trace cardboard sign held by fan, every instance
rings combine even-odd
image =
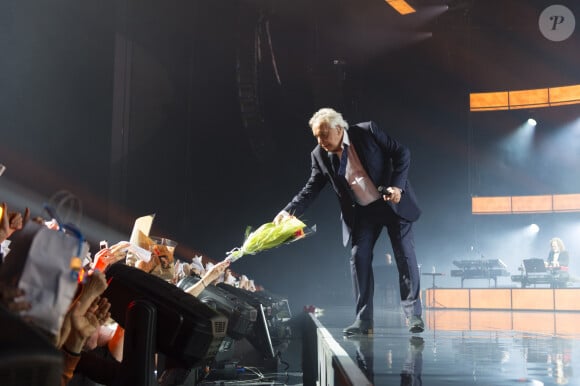
[[[136,222],[136,226],[133,231],[131,237],[131,244],[136,245],[144,250],[149,251],[150,255],[135,254],[131,262],[128,261],[128,265],[133,265],[137,268],[160,277],[166,280],[172,280],[174,275],[174,251],[177,244],[175,241],[165,238],[148,236],[151,223],[147,224],[144,228],[139,229]],[[153,216],[150,217],[152,223],[153,217]]]

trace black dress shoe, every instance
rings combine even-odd
[[[369,335],[373,334],[373,326],[371,321],[367,320],[356,320],[354,323],[343,330],[344,335],[348,336],[361,335]]]
[[[425,327],[424,323],[421,317],[417,315],[414,315],[409,318],[409,332],[414,333],[421,333],[424,331]]]

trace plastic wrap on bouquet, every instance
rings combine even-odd
[[[245,255],[253,254],[301,239],[315,232],[316,232],[316,225],[308,228],[302,221],[295,217],[291,216],[284,219],[277,224],[273,222],[265,223],[255,230],[251,232],[251,227],[247,227],[245,241],[241,247],[235,248],[227,253],[226,259],[233,262]]]

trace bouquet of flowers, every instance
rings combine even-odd
[[[316,231],[316,226],[309,228],[300,220],[292,215],[283,219],[279,223],[269,222],[264,224],[252,232],[250,226],[246,230],[246,236],[243,245],[228,252],[226,257],[230,262],[234,262],[241,257],[248,254],[253,254],[301,239]]]

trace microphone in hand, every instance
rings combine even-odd
[[[393,194],[393,192],[390,188],[382,186],[380,186],[377,188],[380,194],[384,196],[389,196]]]

